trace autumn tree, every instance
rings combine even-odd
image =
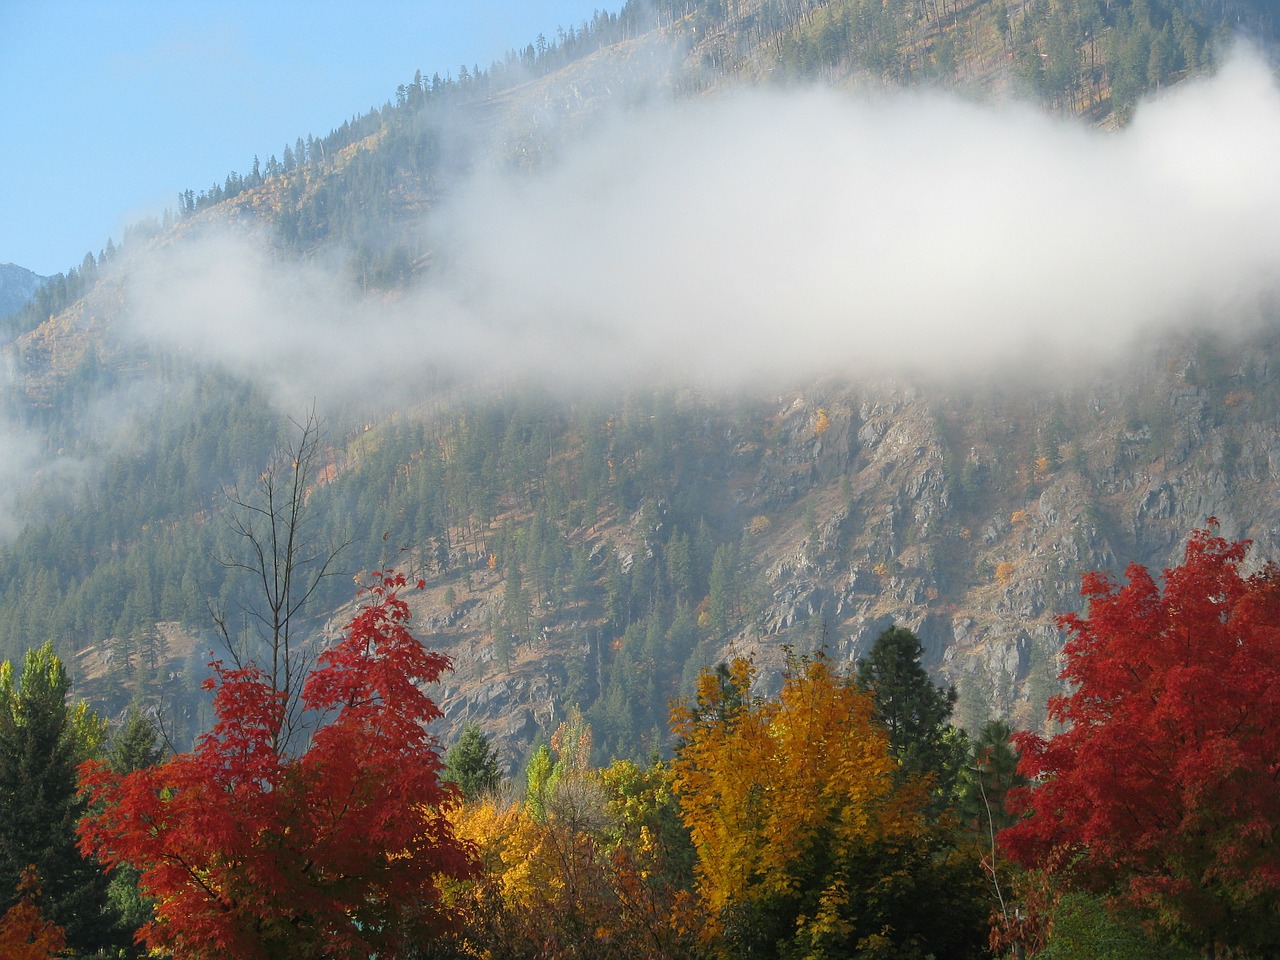
[[[305,750],[290,754],[279,749],[279,730],[285,722],[285,697],[254,664],[234,668],[214,663],[216,725],[191,752],[122,776],[100,762],[82,767],[82,786],[94,809],[81,825],[82,848],[97,853],[109,867],[131,863],[141,871],[140,888],[156,900],[155,919],[140,934],[151,949],[171,952],[179,960],[229,955],[245,959],[391,956],[401,944],[432,935],[451,923],[439,891],[442,878],[467,876],[472,868],[470,847],[456,837],[441,808],[454,794],[441,780],[439,746],[423,727],[441,713],[419,686],[436,681],[449,664],[443,655],[427,652],[405,627],[410,611],[399,593],[406,585],[403,577],[386,571],[364,589],[365,603],[346,628],[344,639],[322,654],[300,693],[311,734]]]
[[[752,696],[753,668],[739,659],[723,670],[703,672],[695,700],[674,710],[672,728],[681,742],[673,765],[675,788],[698,855],[698,891],[709,920],[706,932],[734,953],[768,956],[925,956],[957,958],[976,956],[985,938],[986,905],[975,856],[950,847],[925,814],[926,784],[919,780],[900,781],[885,731],[875,723],[872,696],[835,672],[828,660],[818,658],[793,665],[776,700]]]
[[[1022,863],[1053,871],[1064,886],[1107,895],[1114,904],[1138,911],[1155,929],[1213,955],[1220,950],[1236,956],[1280,950],[1277,907],[1280,896],[1280,793],[1275,787],[1280,764],[1280,575],[1272,566],[1250,576],[1242,572],[1248,541],[1228,543],[1211,528],[1191,534],[1182,564],[1163,573],[1163,589],[1142,565],[1129,566],[1123,587],[1101,572],[1085,575],[1082,592],[1089,600],[1088,615],[1065,615],[1059,622],[1070,634],[1063,675],[1074,691],[1050,701],[1050,715],[1067,729],[1048,740],[1032,734],[1020,735],[1021,771],[1035,786],[1010,794],[1026,817],[1000,834],[1004,847]]]
[[[452,812],[460,834],[475,843],[484,866],[482,875],[456,892],[456,900],[465,913],[465,927],[453,940],[453,951],[464,956],[492,958],[656,958],[689,956],[687,879],[689,875],[688,845],[676,816],[668,772],[662,763],[642,768],[628,761],[616,761],[602,771],[590,766],[590,728],[575,710],[535,754],[528,771],[529,792],[523,803],[484,795]]]
[[[38,877],[33,867],[29,867],[22,872],[17,890],[19,899],[0,917],[0,959],[5,960],[49,960],[62,954],[67,945],[63,930],[43,915],[39,905],[41,894]]]

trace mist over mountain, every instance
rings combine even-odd
[[[460,79],[414,78],[383,108],[210,187],[50,286],[17,318],[0,373],[0,658],[54,637],[92,693],[114,709],[133,696],[169,704],[187,737],[203,722],[198,696],[213,606],[251,621],[255,592],[223,560],[244,549],[230,520],[313,408],[326,425],[306,494],[311,536],[343,544],[343,574],[396,563],[428,583],[414,601],[418,632],[458,665],[441,696],[449,730],[478,719],[514,761],[573,704],[589,712],[603,750],[636,755],[665,743],[666,705],[699,669],[737,650],[776,668],[785,648],[825,648],[851,662],[893,621],[919,632],[934,672],[958,685],[966,724],[997,715],[1041,727],[1062,641],[1053,615],[1076,607],[1081,572],[1171,562],[1189,531],[1215,515],[1227,535],[1253,537],[1260,562],[1280,550],[1280,382],[1274,347],[1280,279],[1280,88],[1267,52],[1275,27],[1265,3],[1231,5],[1253,42],[1238,42],[1205,4],[1152,4],[1144,22],[1126,9],[1078,13],[1065,39],[1042,5],[967,4],[948,15],[877,1],[893,44],[857,32],[864,3],[629,4],[550,45]],[[352,592],[345,576],[326,581],[304,610],[308,631],[331,632]]]

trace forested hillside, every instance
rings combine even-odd
[[[501,384],[429,363],[378,402],[320,399],[314,472],[305,478],[308,536],[341,549],[335,569],[347,574],[393,563],[428,581],[419,616],[458,665],[443,700],[451,729],[478,719],[517,764],[572,705],[588,712],[603,754],[639,756],[666,744],[667,701],[731,651],[753,651],[762,664],[779,666],[783,649],[826,649],[851,662],[888,623],[906,623],[922,635],[930,668],[959,685],[961,719],[974,729],[991,714],[1040,728],[1062,640],[1052,616],[1075,607],[1079,573],[1136,561],[1165,564],[1188,531],[1212,514],[1269,556],[1280,525],[1260,504],[1275,502],[1274,361],[1266,333],[1229,340],[1188,332],[1125,368],[1042,388],[961,384],[927,374],[853,380],[792,380],[738,393],[672,382],[576,393],[500,374]],[[139,339],[127,322],[140,264],[156,252],[192,249],[230,224],[263,229],[260,264],[335,264],[366,304],[413,304],[413,291],[449,273],[457,252],[422,220],[482,171],[538,171],[620,104],[697,101],[742,85],[936,86],[1035,99],[1045,110],[1123,126],[1140,96],[1210,70],[1234,33],[1274,39],[1274,12],[1260,0],[1197,2],[790,3],[633,3],[532,41],[491,66],[415,72],[379,110],[347,121],[326,136],[303,135],[221,183],[184,192],[162,222],[145,223],[45,286],[11,325],[3,407],[31,442],[22,448],[38,482],[16,485],[4,505],[9,538],[0,552],[0,657],[15,658],[48,638],[72,662],[77,680],[114,713],[132,699],[168,704],[189,739],[207,719],[194,704],[209,650],[218,647],[210,610],[251,631],[261,589],[236,572],[247,545],[234,529],[235,501],[247,502],[309,410],[263,380],[156,339]],[[344,577],[326,577],[299,615],[318,632],[349,595]]]

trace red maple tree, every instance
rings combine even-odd
[[[1273,566],[1248,576],[1241,569],[1250,542],[1231,543],[1216,535],[1211,527],[1192,534],[1181,565],[1163,572],[1163,591],[1143,566],[1129,566],[1124,587],[1098,572],[1085,576],[1081,592],[1089,599],[1088,616],[1061,616],[1060,625],[1070,632],[1063,675],[1075,692],[1050,701],[1050,715],[1067,728],[1049,741],[1028,733],[1017,736],[1022,772],[1035,782],[1010,794],[1025,818],[1000,834],[1001,844],[1019,862],[1052,869],[1065,883],[1104,892],[1141,913],[1167,933],[1206,948],[1274,949],[1279,945],[1280,827],[1280,574]]]
[[[213,663],[217,723],[190,753],[176,755],[163,764],[119,777],[99,762],[83,765],[81,783],[94,811],[81,824],[81,845],[111,867],[127,862],[141,871],[140,888],[156,900],[155,920],[138,933],[141,942],[180,958],[222,955],[244,960],[284,957],[361,957],[392,954],[401,943],[436,933],[451,922],[441,901],[440,880],[470,875],[475,865],[471,846],[456,837],[441,808],[454,794],[442,781],[439,746],[423,727],[441,713],[419,685],[435,681],[451,665],[444,655],[428,652],[405,628],[410,610],[396,592],[406,586],[403,576],[386,571],[363,591],[369,598],[346,629],[345,639],[321,655],[302,692],[302,704],[317,723],[307,749],[295,757],[273,747],[288,705],[254,665],[235,670]]]

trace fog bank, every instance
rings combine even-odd
[[[929,370],[988,376],[1019,369],[1067,370],[1117,356],[1177,328],[1239,328],[1271,308],[1280,285],[1280,91],[1261,56],[1241,50],[1216,77],[1183,84],[1140,108],[1129,128],[1108,133],[1017,105],[983,105],[938,92],[902,92],[863,98],[825,90],[747,92],[615,116],[557,150],[556,161],[532,172],[484,173],[464,184],[423,226],[445,264],[403,296],[374,301],[359,296],[344,272],[327,264],[283,265],[265,256],[258,238],[231,233],[173,246],[134,269],[130,284],[131,329],[151,340],[208,357],[265,383],[292,409],[306,397],[385,395],[408,389],[429,369],[598,386],[658,378],[726,389],[755,381]]]

